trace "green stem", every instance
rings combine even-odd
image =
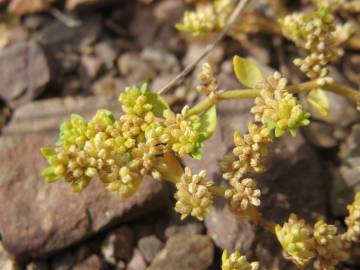
[[[260,95],[260,89],[237,89],[235,90],[229,90],[222,92],[218,93],[216,97],[209,97],[201,101],[188,111],[188,115],[200,114],[206,111],[211,107],[216,104],[220,101],[224,100],[239,99],[254,99]],[[332,92],[345,97],[353,101],[358,105],[360,102],[360,92],[349,87],[340,85],[335,83],[326,83],[322,86],[319,86],[316,81],[310,81],[303,83],[290,85],[286,88],[292,93],[296,93],[309,92],[315,89],[321,88],[323,90],[330,92]]]

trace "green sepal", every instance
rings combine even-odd
[[[163,115],[164,111],[170,108],[168,104],[164,98],[158,94],[154,92],[147,91],[144,95],[145,95],[147,99],[147,103],[151,104],[152,105],[152,109],[151,110],[155,115],[156,117],[163,118]]]
[[[275,130],[275,137],[277,137],[277,138],[282,136],[285,132],[285,130],[278,127],[276,127]]]
[[[310,92],[307,97],[307,100],[312,107],[322,115],[322,116],[327,117],[329,113],[329,101],[328,97],[324,91],[320,89],[315,89]]]
[[[83,177],[85,178],[82,178],[72,183],[71,182],[71,186],[72,192],[77,193],[82,191],[87,187],[90,182],[91,179],[87,177]]]
[[[191,154],[192,157],[197,160],[201,160],[203,156],[199,149],[195,149],[197,150],[194,150]]]
[[[47,159],[48,159],[53,156],[56,155],[56,151],[52,148],[46,147],[44,147],[40,149],[40,151],[44,158],[45,157]]]
[[[55,172],[55,167],[53,166],[49,166],[51,167],[48,167],[42,171],[41,175],[45,178],[48,183],[52,183],[57,181],[61,179],[62,177],[61,175],[57,175]]]
[[[201,137],[202,141],[204,141],[210,138],[215,133],[217,125],[217,115],[216,106],[214,105],[201,115],[200,116],[200,122],[199,120],[200,125],[197,129],[198,132],[202,135]]]
[[[240,83],[241,83],[245,86],[251,88],[255,88],[258,82],[263,81],[264,77],[259,67],[251,61],[247,59],[240,57],[236,55],[233,59],[233,66],[235,74]]]

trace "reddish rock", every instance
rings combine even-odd
[[[2,235],[5,248],[18,259],[22,260],[50,253],[81,241],[113,225],[146,215],[163,206],[166,201],[166,197],[161,184],[149,178],[145,179],[140,189],[134,196],[127,200],[121,202],[117,194],[106,192],[102,184],[96,178],[81,194],[75,194],[70,191],[69,185],[62,181],[50,185],[44,182],[39,173],[46,167],[46,163],[39,153],[40,147],[54,144],[57,136],[55,130],[64,119],[68,117],[70,111],[76,112],[88,116],[94,113],[96,107],[113,109],[115,102],[110,99],[93,98],[73,98],[48,100],[31,103],[18,110],[9,126],[5,130],[5,135],[0,138],[0,168],[2,172],[0,179],[0,234]]]
[[[17,15],[22,15],[39,12],[46,10],[56,1],[54,0],[12,0],[8,8],[9,11]]]
[[[7,48],[0,50],[0,97],[7,101],[13,105],[18,105],[21,103],[27,102],[33,99],[41,93],[44,88],[50,81],[50,71],[46,57],[41,47],[36,42],[18,42]]]
[[[213,260],[214,247],[209,237],[202,235],[194,235],[190,236],[186,235],[177,235],[170,238],[167,242],[163,250],[159,252],[147,270],[185,270],[183,269],[192,270],[206,270],[211,264]]]
[[[138,243],[138,247],[143,256],[145,260],[149,263],[153,260],[156,255],[161,249],[163,247],[163,243],[154,235],[149,235],[151,236],[147,236],[140,239]]]
[[[74,266],[73,270],[102,270],[106,269],[104,264],[99,256],[95,255],[92,255],[82,262]]]
[[[146,264],[142,255],[138,249],[135,249],[132,258],[127,266],[126,270],[145,270],[146,268]]]

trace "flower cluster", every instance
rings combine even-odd
[[[227,189],[225,192],[225,198],[228,199],[230,204],[232,208],[237,209],[246,210],[250,204],[257,207],[260,206],[260,199],[261,191],[257,187],[256,183],[252,178],[247,178],[240,181],[230,181],[231,188]]]
[[[229,155],[225,156],[223,161],[221,161],[219,165],[223,172],[224,172],[223,177],[228,180],[237,182],[244,174],[254,172],[260,172],[264,170],[263,159],[267,153],[267,146],[273,139],[272,133],[268,128],[260,126],[260,127],[255,124],[250,122],[248,126],[248,133],[244,135],[237,131],[234,132],[234,142],[235,146],[233,150],[233,155]]]
[[[360,192],[357,192],[355,199],[353,203],[347,207],[350,214],[346,217],[345,222],[348,228],[347,232],[344,234],[344,238],[345,238],[350,241],[360,241]]]
[[[351,13],[358,12],[360,11],[360,3],[359,1],[339,0],[312,0],[313,3],[319,7],[331,7],[331,9],[335,11],[337,10],[349,12]]]
[[[203,220],[204,216],[208,213],[209,209],[213,202],[212,194],[209,189],[213,184],[213,183],[205,180],[206,176],[206,171],[201,171],[198,175],[193,175],[191,169],[186,166],[185,171],[179,182],[176,183],[177,192],[175,194],[175,198],[177,201],[175,207],[176,211],[181,214],[181,219],[185,218],[189,215],[193,216],[200,220]]]
[[[211,67],[208,63],[204,63],[202,66],[202,71],[199,73],[198,78],[200,80],[202,84],[198,86],[197,87],[197,91],[211,97],[215,97],[219,90],[218,86],[218,82],[214,75],[214,73]]]
[[[222,256],[222,270],[258,270],[259,268],[259,263],[257,262],[252,262],[250,264],[245,256],[241,256],[238,251],[236,251],[229,256],[227,250],[224,250]]]
[[[336,226],[327,224],[321,220],[319,221],[312,227],[306,224],[304,220],[298,219],[296,215],[291,214],[288,221],[283,226],[277,225],[275,229],[276,235],[284,250],[285,254],[285,258],[291,260],[299,266],[303,266],[312,259],[315,258],[314,266],[318,269],[335,269],[335,265],[342,261],[346,260],[349,256],[348,249],[349,243],[341,237],[343,236],[338,234]]]
[[[255,98],[255,104],[251,109],[251,113],[254,114],[255,120],[261,123],[270,129],[275,129],[275,136],[280,137],[288,130],[294,135],[299,127],[307,125],[310,123],[308,119],[310,115],[309,113],[303,111],[301,104],[297,102],[296,98],[286,90],[287,80],[281,77],[281,75],[277,72],[258,84],[258,88],[261,89],[259,97]]]
[[[294,64],[311,79],[315,80],[319,79],[320,84],[324,82],[324,79],[329,80],[331,79],[327,78],[328,73],[327,64],[337,59],[343,55],[343,51],[339,45],[346,41],[352,33],[350,25],[347,24],[343,26],[337,25],[329,7],[322,7],[310,14],[296,13],[287,16],[280,21],[284,35],[291,39],[299,46],[309,51],[309,55],[302,59],[297,57],[294,61]]]
[[[163,157],[166,153],[173,152],[179,156],[183,156],[192,152],[200,147],[200,134],[196,131],[199,126],[199,116],[186,117],[187,107],[182,113],[177,115],[172,112],[161,98],[154,93],[148,92],[145,86],[140,89],[134,87],[129,87],[120,95],[119,100],[125,113],[117,121],[110,111],[100,109],[89,122],[79,115],[72,115],[70,120],[61,125],[59,145],[53,148],[43,148],[42,152],[50,165],[43,173],[46,179],[51,182],[64,178],[66,182],[71,183],[73,191],[82,191],[94,176],[98,176],[109,191],[118,191],[122,199],[131,196],[137,189],[145,175],[150,175],[157,179],[161,178],[158,168],[163,161]]]
[[[315,261],[315,265],[317,269],[328,269],[330,270],[335,269],[335,265],[342,261],[347,260],[349,256],[348,251],[348,243],[342,240],[340,235],[337,234],[337,227],[333,225],[329,225],[321,220],[316,223],[314,227],[314,231],[313,235],[315,240],[314,242],[316,253],[317,260]]]
[[[176,28],[181,31],[188,32],[192,33],[195,36],[207,33],[213,32],[217,32],[223,28],[226,22],[234,7],[234,0],[215,0],[213,1],[196,1],[196,7],[194,11],[185,11],[182,23],[176,24]]]

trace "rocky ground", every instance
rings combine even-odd
[[[1,0],[0,40],[0,269],[53,270],[113,269],[122,270],[196,270],[219,269],[221,249],[237,250],[253,259],[259,260],[264,269],[293,269],[292,265],[282,259],[279,245],[271,234],[245,220],[237,220],[230,213],[223,201],[218,200],[203,224],[190,218],[183,222],[173,210],[173,188],[150,179],[146,180],[136,196],[121,202],[116,195],[107,193],[94,181],[82,194],[73,194],[63,182],[46,185],[39,174],[46,164],[39,152],[40,146],[51,145],[56,140],[59,124],[73,112],[89,117],[99,108],[106,108],[120,114],[117,96],[128,85],[149,82],[151,89],[159,89],[199,55],[212,37],[194,39],[175,30],[173,25],[181,18],[185,5],[183,0],[131,0],[125,1],[93,0],[42,1],[38,0]],[[311,222],[320,216],[341,226],[346,212],[345,206],[351,201],[354,191],[360,190],[359,164],[360,160],[360,116],[353,106],[342,98],[330,95],[331,111],[327,119],[314,115],[312,125],[303,129],[297,137],[285,136],[272,146],[267,162],[268,172],[258,179],[263,193],[261,210],[267,217],[282,223],[292,211]],[[216,68],[221,88],[227,89],[240,87],[232,74],[231,59],[235,53],[251,57],[264,67],[264,71],[279,69],[288,74],[293,81],[299,81],[299,74],[290,70],[289,59],[296,51],[289,43],[261,34],[247,37],[251,45],[244,47],[234,40],[225,39],[204,59]],[[184,158],[184,163],[197,170],[207,169],[215,181],[222,181],[216,164],[232,145],[232,130],[246,131],[250,102],[230,101],[219,106],[219,128],[204,150],[205,156],[200,162]],[[357,88],[360,81],[357,71],[360,67],[359,56],[354,52],[347,52],[342,62],[332,68],[333,77]],[[196,82],[196,72],[165,97],[176,109],[185,103],[191,104],[198,99],[193,87]],[[360,265],[359,250],[355,247],[353,259],[340,269],[355,269]],[[7,9],[16,14],[11,16],[4,14]],[[73,15],[64,17],[64,11]]]

